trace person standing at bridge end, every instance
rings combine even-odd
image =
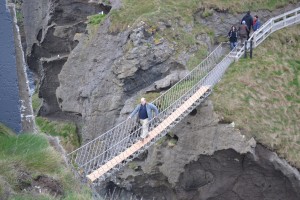
[[[242,46],[243,44],[245,39],[247,39],[247,35],[249,30],[247,26],[245,21],[243,21],[239,28],[239,34]]]
[[[247,30],[247,40],[248,40],[250,36],[250,32],[253,25],[253,16],[252,18],[251,13],[249,10],[243,18],[242,17],[241,23],[242,25],[244,20],[246,24],[248,29]]]
[[[230,43],[230,47],[232,51],[236,46],[237,44],[237,39],[238,35],[237,30],[235,26],[232,26],[230,31],[229,31],[228,36]]]
[[[153,118],[152,113],[152,111],[154,111],[156,116],[157,116],[159,112],[157,107],[153,104],[152,103],[148,103],[145,98],[141,98],[141,104],[137,105],[133,112],[130,114],[128,118],[132,118],[134,115],[138,113],[138,119],[142,126],[142,133],[140,137],[141,137],[143,141],[148,135],[149,130],[149,121]]]
[[[253,22],[253,31],[255,31],[259,29],[261,25],[260,21],[258,17],[258,15],[255,15]]]

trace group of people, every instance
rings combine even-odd
[[[251,30],[255,31],[259,29],[261,25],[258,15],[255,15],[253,18],[249,10],[247,13],[242,19],[240,23],[240,25],[238,29],[234,26],[232,26],[228,34],[230,45],[231,50],[235,48],[237,44],[239,36],[241,42],[242,44],[245,40],[245,39],[249,40]]]

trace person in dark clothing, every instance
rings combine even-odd
[[[248,28],[247,36],[247,40],[249,39],[250,35],[251,28],[253,24],[253,16],[252,18],[251,14],[249,10],[246,15],[242,18],[241,23],[241,25],[243,21],[245,21]]]
[[[247,39],[247,35],[249,31],[248,27],[247,26],[245,21],[243,21],[239,28],[239,37],[240,35],[241,44],[243,44],[245,39]]]
[[[153,111],[154,111],[156,116],[159,114],[158,108],[153,104],[151,103],[147,103],[146,99],[145,98],[141,98],[141,104],[137,105],[133,112],[129,115],[129,118],[131,118],[136,114],[138,113],[139,120],[142,125],[142,132],[141,136],[142,140],[148,136],[149,120],[153,119],[152,112]]]
[[[259,29],[261,25],[261,23],[258,17],[258,15],[255,15],[254,19],[253,20],[253,31],[255,31]]]
[[[237,44],[237,40],[238,34],[235,26],[232,26],[231,29],[228,34],[229,39],[230,43],[230,47],[232,51],[236,46]]]

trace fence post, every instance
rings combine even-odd
[[[244,48],[244,58],[247,58],[247,41],[245,41]]]
[[[273,29],[274,23],[274,19],[272,17],[271,24],[271,33],[275,31]]]
[[[253,47],[253,37],[250,42],[250,59],[252,59]]]
[[[253,42],[253,46],[255,49],[257,42],[256,40],[257,36],[257,32],[258,30],[254,32],[252,40]]]

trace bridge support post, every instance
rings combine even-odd
[[[247,58],[247,41],[245,41],[244,48],[244,58]]]
[[[250,42],[250,53],[249,56],[250,54],[250,59],[252,59],[253,47],[253,37]]]

